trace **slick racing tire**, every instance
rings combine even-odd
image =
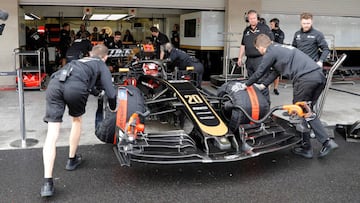
[[[260,119],[267,114],[270,108],[270,104],[264,95],[255,87],[251,89],[234,91],[235,88],[231,88],[240,81],[229,81],[231,82],[224,83],[218,90],[217,96],[222,97],[227,97],[233,105],[240,106],[253,118],[257,120]],[[235,133],[240,124],[249,124],[250,121],[241,110],[237,109],[227,110],[222,108],[222,114],[224,118],[228,121],[228,125],[230,129]]]
[[[115,128],[116,116],[116,112],[111,112],[109,109],[109,107],[105,107],[104,112],[105,110],[103,121],[99,124],[97,126],[95,130],[95,134],[99,140],[100,140],[106,143],[114,143]]]
[[[116,120],[117,112],[112,112],[110,111],[108,106],[106,106],[104,110],[103,120],[97,124],[95,131],[95,135],[96,135],[98,139],[106,143],[109,143],[116,144],[115,134],[116,124]],[[126,120],[128,120],[131,115],[136,112],[145,112],[145,107],[144,98],[141,91],[136,87],[131,85],[124,87],[121,88],[126,88],[128,93],[127,100],[127,112]],[[98,108],[102,108],[100,103]],[[106,101],[102,101],[106,104],[108,102]]]

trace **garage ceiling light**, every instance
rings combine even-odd
[[[38,16],[32,13],[25,13],[24,15],[24,19],[27,20],[39,20],[42,19]]]
[[[104,20],[110,15],[108,14],[93,14],[90,18],[90,20]]]
[[[90,20],[118,20],[123,18],[127,16],[127,14],[93,14],[90,18]]]
[[[109,17],[105,20],[118,20],[123,18],[127,16],[127,14],[113,14],[109,15]]]

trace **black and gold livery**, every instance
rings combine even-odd
[[[129,165],[133,162],[164,164],[189,163],[207,163],[236,161],[287,148],[301,142],[301,136],[292,125],[282,119],[273,118],[271,110],[262,117],[253,117],[254,108],[249,108],[237,102],[230,93],[225,96],[218,96],[197,88],[189,80],[176,80],[161,62],[145,61],[138,61],[135,66],[129,66],[127,71],[116,74],[126,78],[120,81],[128,81],[129,77],[134,82],[122,84],[120,88],[129,88],[128,94],[130,98],[136,92],[141,92],[142,96],[136,98],[142,98],[147,114],[145,115],[143,110],[135,111],[142,121],[143,129],[135,135],[127,132],[120,127],[115,128],[115,140],[111,140],[114,144],[114,151],[121,165]],[[224,111],[231,112],[231,108],[244,112],[244,116],[249,117],[246,122],[242,122],[239,126],[230,129],[229,122],[224,116]],[[125,129],[137,129],[138,125],[127,121]],[[157,74],[153,74],[154,70],[150,72],[143,67],[158,67]],[[242,92],[243,96],[248,97],[251,93]],[[130,88],[128,84],[137,84]],[[254,105],[249,101],[247,105]],[[137,101],[133,100],[132,105]],[[150,65],[145,63],[155,63]],[[134,91],[134,87],[139,91]]]

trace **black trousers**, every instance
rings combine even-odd
[[[293,103],[301,101],[311,101],[311,104],[313,107],[325,86],[326,80],[325,76],[323,75],[322,70],[319,69],[318,71],[314,71],[303,76],[293,82]],[[326,131],[319,118],[315,114],[311,117],[306,119],[307,123],[310,125],[314,132],[318,141],[323,144],[329,137]],[[310,133],[303,133],[303,143],[308,147],[310,147]]]

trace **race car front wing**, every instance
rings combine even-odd
[[[261,124],[248,124],[240,128],[244,131],[239,135],[227,134],[226,136],[220,137],[208,136],[204,135],[204,139],[200,141],[193,135],[188,135],[182,130],[169,131],[157,133],[145,133],[136,140],[132,141],[124,140],[119,140],[118,144],[114,146],[114,151],[121,165],[130,166],[132,162],[137,162],[159,164],[201,163],[229,162],[242,160],[264,154],[288,148],[300,142],[301,136],[288,121],[278,118],[272,118]],[[249,149],[243,146],[250,147],[250,151],[244,149]],[[225,144],[228,143],[229,147]]]

